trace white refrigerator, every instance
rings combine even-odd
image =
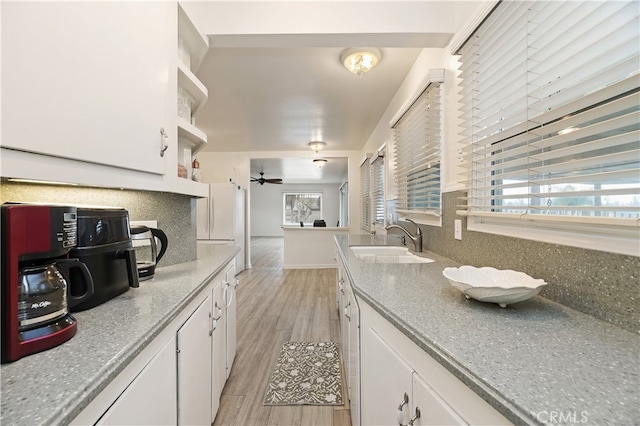
[[[235,245],[240,247],[240,251],[236,257],[235,265],[237,274],[245,269],[245,210],[246,190],[238,185],[231,183],[211,183],[209,187],[209,198],[197,198],[197,236],[198,242],[217,244]]]

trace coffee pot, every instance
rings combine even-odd
[[[168,245],[168,240],[166,235],[162,230],[140,225],[130,227],[131,234],[131,238],[136,255],[137,267],[139,280],[144,280],[152,278],[157,264],[166,252]],[[158,242],[160,246],[158,251]]]
[[[77,208],[72,206],[21,203],[4,203],[0,208],[0,232],[2,236],[0,243],[1,270],[0,279],[1,294],[0,301],[0,350],[2,363],[12,362],[29,355],[55,347],[71,339],[77,332],[77,321],[69,312],[69,308],[93,294],[95,288],[93,278],[86,264],[69,253],[77,244]]]
[[[21,267],[19,273],[18,306],[18,330],[22,332],[43,326],[65,317],[69,312],[69,308],[85,300],[93,294],[94,290],[92,278],[85,264],[76,259],[60,259],[55,262]],[[73,280],[69,279],[73,275]]]

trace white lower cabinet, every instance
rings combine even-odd
[[[226,314],[224,296],[224,283],[220,282],[212,289],[212,300],[213,306],[212,310],[213,316],[212,349],[212,356],[211,360],[212,366],[212,395],[211,418],[214,420],[220,405],[220,400],[226,379]]]
[[[351,284],[340,261],[338,263],[337,287],[338,307],[341,326],[341,346],[344,371],[347,384],[347,397],[349,398],[350,414],[353,425],[360,425],[360,313],[357,301],[353,292]]]
[[[102,425],[211,425],[216,416],[222,391],[225,385],[235,354],[235,318],[237,281],[234,262],[233,258],[208,284],[145,349],[131,361],[70,424],[75,425],[97,424]],[[228,319],[233,315],[233,328],[229,324]]]
[[[442,425],[462,425],[466,424],[433,390],[393,348],[371,327],[364,331],[363,342],[363,352],[368,354],[365,370],[379,366],[376,370],[376,374],[363,374],[363,405],[366,409],[363,413],[363,424]]]
[[[228,378],[231,372],[236,353],[236,326],[237,299],[236,294],[238,285],[238,281],[236,277],[236,270],[235,263],[231,262],[225,269],[224,282],[225,287],[224,294],[226,317],[226,378]]]
[[[353,424],[360,424],[360,355],[361,344],[360,341],[360,312],[358,304],[350,284],[347,287],[348,300],[345,315],[348,322],[348,337],[347,356],[349,365],[347,378],[350,406],[350,413]],[[348,278],[345,282],[349,283]]]
[[[409,365],[394,351],[379,336],[372,328],[363,329],[362,350],[363,354],[362,397],[362,424],[369,425],[379,424],[384,425],[398,424],[398,407],[402,406],[403,417],[402,424],[407,424],[408,405],[411,394],[411,375],[413,371]],[[407,396],[405,404],[405,394]]]
[[[412,408],[408,414],[412,417],[417,417],[413,424],[416,425],[463,425],[468,424],[462,419],[456,413],[435,391],[424,379],[420,377],[417,373],[413,372],[412,383]]]
[[[171,337],[166,343],[100,419],[96,424],[101,425],[171,425],[176,424],[177,414],[175,401],[177,380],[175,372],[175,338]]]
[[[468,425],[507,425],[511,423],[496,410],[413,342],[369,305],[361,302],[360,306],[361,316],[361,409],[363,425]]]
[[[212,423],[211,410],[211,391],[212,387],[211,360],[211,299],[208,294],[198,307],[177,332],[177,363],[178,385],[177,397],[178,407],[178,425],[204,425]]]

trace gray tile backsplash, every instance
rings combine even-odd
[[[3,182],[0,186],[0,202],[26,202],[65,203],[71,205],[115,206],[125,208],[129,213],[130,220],[156,220],[159,228],[167,234],[169,242],[167,252],[158,265],[160,267],[190,261],[196,259],[196,219],[195,198],[188,196],[169,193],[112,189],[15,183]]]
[[[421,226],[425,235],[424,248],[461,263],[478,267],[491,266],[500,269],[510,269],[524,272],[536,278],[542,278],[548,283],[540,295],[602,320],[633,332],[640,332],[640,258],[636,257],[539,242],[466,230],[466,219],[455,214],[458,197],[463,196],[462,192],[443,193],[443,210],[442,227]],[[454,219],[463,219],[463,237],[461,241],[454,239]]]

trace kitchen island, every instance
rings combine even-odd
[[[344,235],[349,233],[349,227],[315,227],[283,226],[284,244],[284,260],[283,269],[290,269],[327,268],[334,268],[336,267],[334,235]]]
[[[13,363],[3,364],[0,370],[1,390],[1,404],[0,423],[7,425],[58,425],[69,424],[87,407],[164,331],[196,298],[209,283],[236,255],[238,248],[226,246],[208,245],[198,245],[198,257],[196,261],[158,268],[153,279],[140,282],[140,286],[89,310],[72,314],[78,319],[78,332],[72,339],[52,349],[25,357]]]
[[[500,309],[497,304],[467,300],[461,292],[451,286],[441,272],[446,267],[458,267],[457,263],[431,252],[422,253],[436,262],[414,264],[366,263],[358,260],[348,246],[387,244],[386,238],[367,235],[335,236],[338,255],[358,301],[368,306],[422,351],[438,363],[513,424],[589,424],[630,425],[640,423],[640,336],[538,296]],[[362,368],[362,375],[378,373]],[[363,401],[362,412],[368,409]]]

